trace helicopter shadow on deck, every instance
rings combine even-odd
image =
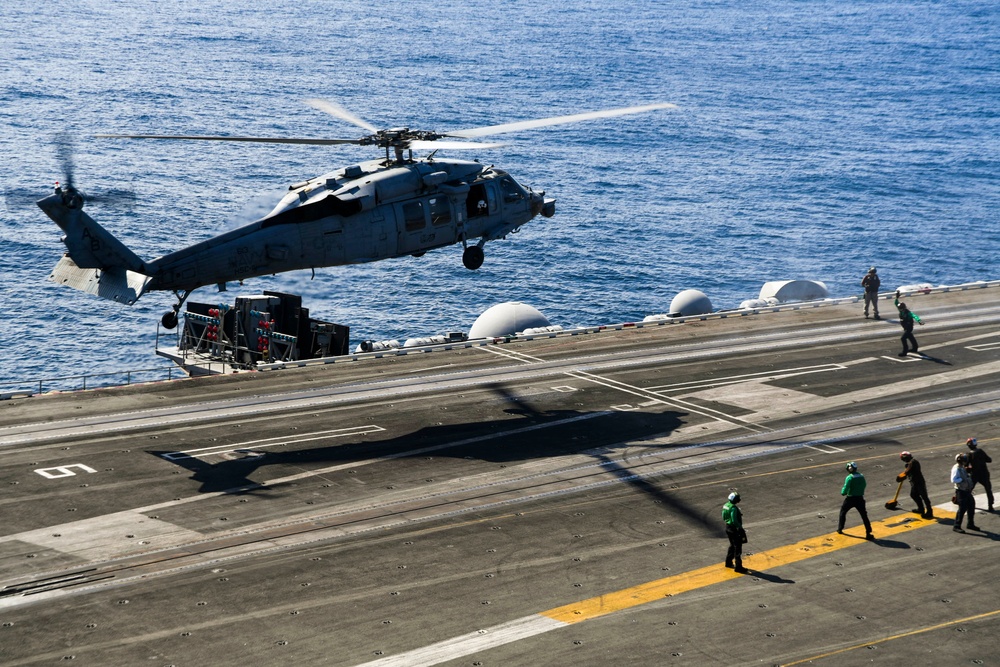
[[[605,470],[617,476],[622,482],[643,493],[688,524],[709,536],[723,538],[722,525],[701,508],[693,506],[652,479],[629,467],[613,456],[613,451],[627,443],[667,436],[685,423],[687,413],[675,411],[661,413],[630,411],[538,410],[500,386],[491,386],[493,392],[514,405],[503,410],[505,414],[520,418],[473,421],[456,424],[427,426],[387,440],[361,440],[357,442],[287,451],[264,449],[232,450],[241,456],[213,462],[172,452],[149,451],[190,471],[192,480],[201,483],[200,493],[252,494],[264,497],[277,497],[283,494],[282,484],[263,484],[251,478],[257,471],[276,466],[305,470],[343,465],[340,470],[326,470],[324,477],[335,481],[338,475],[353,475],[352,462],[361,465],[374,459],[470,459],[503,465],[539,459],[587,454]],[[866,436],[857,443],[901,446],[896,440],[886,438],[884,443]],[[682,448],[691,443],[680,442],[664,448]],[[742,445],[734,442],[731,447],[738,450]],[[838,440],[849,445],[854,439]]]
[[[212,462],[174,452],[154,451],[149,452],[191,471],[191,479],[201,484],[200,493],[253,494],[271,498],[282,493],[280,484],[263,486],[252,478],[257,471],[276,466],[290,466],[297,469],[326,468],[346,463],[345,469],[325,473],[328,479],[339,474],[353,474],[349,463],[380,459],[405,458],[471,459],[504,465],[536,459],[589,454],[597,464],[621,478],[623,482],[644,493],[688,523],[713,536],[722,535],[721,528],[704,519],[704,512],[613,459],[611,452],[625,442],[667,436],[683,424],[687,413],[673,411],[660,413],[633,411],[538,410],[524,400],[513,396],[502,387],[492,386],[492,391],[515,405],[502,411],[519,419],[473,421],[457,424],[425,426],[407,434],[385,440],[357,442],[289,451],[259,450],[240,450],[242,457]],[[687,442],[669,447],[683,447]]]
[[[704,508],[692,505],[651,478],[617,460],[613,453],[622,443],[666,435],[682,425],[686,413],[672,412],[658,413],[557,410],[541,413],[529,408],[515,407],[503,411],[522,419],[428,426],[394,438],[284,451],[262,449],[241,451],[238,457],[212,462],[174,452],[153,451],[149,452],[192,472],[190,479],[201,484],[199,493],[251,494],[262,497],[279,497],[284,494],[281,483],[264,485],[253,479],[255,473],[276,467],[290,467],[296,470],[307,470],[344,465],[340,470],[324,472],[324,478],[338,484],[338,477],[357,473],[350,465],[377,459],[471,459],[503,465],[538,459],[588,454],[595,463],[627,485],[639,491],[692,527],[711,537],[725,538],[723,528]],[[690,443],[681,442],[669,448],[682,448]]]
[[[193,472],[191,479],[202,483],[201,493],[240,492],[246,487],[256,487],[260,484],[249,478],[257,471],[272,466],[286,465],[310,468],[319,463],[321,467],[380,459],[434,458],[471,459],[500,464],[511,464],[527,460],[574,455],[616,445],[623,441],[669,433],[682,424],[683,413],[593,412],[570,410],[555,410],[542,413],[514,408],[503,411],[521,419],[488,420],[422,427],[400,436],[383,440],[361,440],[349,443],[284,451],[251,448],[236,450],[242,457],[212,462],[192,456],[180,456],[178,452],[154,451],[148,452]],[[595,455],[595,461],[611,460],[602,455]]]

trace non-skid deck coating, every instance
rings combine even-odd
[[[860,303],[590,334],[299,369],[0,401],[0,586],[0,661],[4,664],[323,664],[328,665],[803,664],[988,664],[999,659],[998,515],[978,513],[979,532],[954,533],[949,469],[970,435],[991,455],[1000,452],[1000,290],[992,288],[908,296],[908,304],[928,323],[916,331],[924,357],[898,358],[898,323],[863,319]],[[835,534],[845,462],[855,459],[868,480],[867,499],[877,541],[865,542],[857,513],[850,513],[846,535]],[[888,511],[903,448],[921,460],[937,515],[932,522],[915,515],[904,484],[897,510]],[[734,487],[743,495],[749,576],[725,569],[721,506]]]
[[[392,665],[435,665],[456,658],[475,654],[483,650],[602,616],[619,612],[731,580],[754,576],[757,571],[772,571],[782,566],[810,558],[828,556],[837,550],[866,543],[847,533],[834,533],[804,540],[798,543],[775,548],[748,558],[745,563],[749,572],[742,574],[715,564],[566,605],[461,637],[447,640],[403,654],[366,663],[371,667],[388,667]],[[921,527],[935,525],[942,519],[954,521],[955,513],[948,507],[940,506],[934,509],[938,515],[937,520],[918,517],[891,518],[873,523],[882,539]],[[983,618],[1000,613],[999,609],[983,615]],[[841,653],[854,647],[847,647],[836,652]]]

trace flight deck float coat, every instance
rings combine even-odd
[[[738,531],[743,528],[742,521],[742,513],[738,506],[735,505],[731,502],[727,501],[723,506],[722,517],[728,528],[732,528]]]
[[[864,301],[865,305],[864,314],[867,319],[869,311],[869,306],[873,306],[875,318],[880,320],[878,309],[878,293],[881,282],[873,266],[862,280],[861,284],[865,290],[864,295]]]
[[[847,475],[841,493],[842,496],[859,496],[863,497],[866,487],[866,481],[863,475],[859,472],[855,472]]]
[[[880,278],[874,273],[869,272],[869,273],[865,275],[861,282],[861,284],[867,293],[877,294],[881,283]]]
[[[971,468],[971,474],[973,481],[973,485],[977,482],[981,482],[985,480],[989,483],[990,476],[987,464],[993,461],[982,449],[975,448],[968,454]]]
[[[856,509],[861,516],[866,532],[866,539],[873,539],[871,524],[866,509],[864,496],[866,481],[863,475],[855,470],[847,475],[841,493],[844,498],[840,511],[838,521],[838,532],[842,532],[845,526],[847,511],[852,508]]]
[[[919,316],[908,309],[904,307],[904,308],[900,314],[900,323],[904,331],[908,333],[912,333],[914,324],[914,322],[922,322]],[[898,297],[893,301],[898,310],[900,303]]]
[[[983,450],[976,447],[971,450],[968,455],[970,464],[971,475],[974,489],[976,483],[981,484],[986,492],[988,505],[991,510],[994,504],[994,496],[987,463],[991,463],[992,459]]]
[[[913,488],[926,488],[926,482],[921,470],[919,461],[915,458],[912,458],[907,462],[904,471],[897,476],[897,481],[902,481],[907,478]]]
[[[722,517],[726,525],[726,533],[729,544],[726,556],[725,567],[734,567],[736,571],[742,573],[746,572],[742,563],[742,549],[743,541],[742,513],[738,506],[730,500],[723,505]]]
[[[971,491],[974,485],[971,475],[964,465],[957,463],[952,467],[951,476],[951,480],[956,491]]]
[[[921,470],[919,461],[911,455],[909,461],[907,461],[905,470],[896,477],[897,481],[901,482],[905,479],[908,479],[910,484],[910,496],[917,506],[918,512],[926,518],[930,518],[933,513],[932,506],[927,491],[926,482]]]
[[[955,499],[958,506],[954,526],[954,530],[960,530],[963,518],[967,519],[967,528],[975,529],[975,502],[972,490],[974,483],[971,475],[962,463],[956,463],[952,468],[950,478],[955,490]]]
[[[905,304],[900,303],[897,292],[897,296],[894,302],[899,312],[899,320],[903,330],[903,334],[901,335],[902,351],[898,356],[904,357],[911,351],[917,354],[919,348],[918,343],[913,334],[914,322],[922,324],[920,317],[908,309]]]

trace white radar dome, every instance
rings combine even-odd
[[[672,316],[686,316],[706,314],[713,312],[713,307],[711,301],[703,292],[693,289],[687,289],[677,294],[671,302],[669,311]]]
[[[759,298],[764,299],[774,298],[781,302],[814,300],[827,298],[829,294],[825,282],[809,280],[787,280],[785,281],[773,281],[765,283],[760,291]]]
[[[506,302],[494,306],[483,312],[476,320],[470,330],[468,335],[469,339],[499,337],[516,333],[532,328],[547,327],[551,325],[545,316],[532,306],[519,302]]]

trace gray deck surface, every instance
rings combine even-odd
[[[925,357],[898,358],[900,326],[893,320],[865,320],[857,303],[303,368],[0,401],[0,664],[126,665],[524,665],[961,664],[1000,663],[1000,515],[979,513],[979,533],[955,534],[948,470],[970,435],[992,456],[1000,454],[1000,288],[908,296],[907,302],[927,323],[915,331]],[[854,459],[866,476],[876,542],[865,542],[857,513],[849,514],[846,536],[835,535],[845,463]],[[721,507],[731,489],[739,489],[749,538],[746,576],[725,569]],[[905,448],[923,463],[938,519],[921,521],[903,485],[898,510],[887,511]]]

